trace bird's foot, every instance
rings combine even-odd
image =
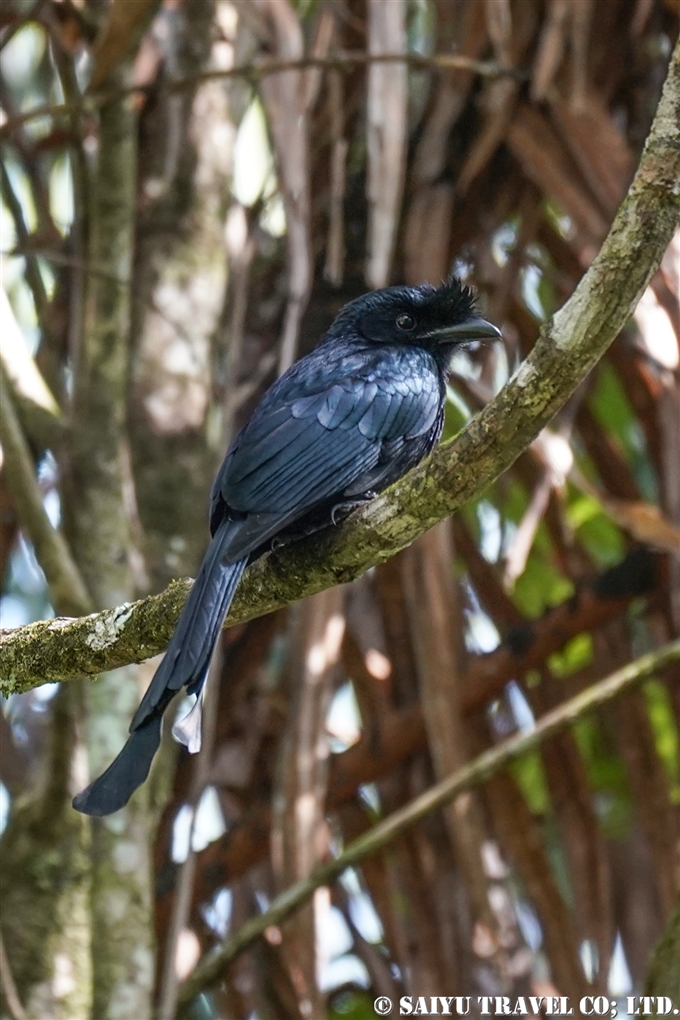
[[[365,494],[362,498],[358,498],[341,502],[332,507],[331,512],[331,518],[332,524],[336,526],[340,522],[354,510],[375,498],[376,493],[370,492]]]

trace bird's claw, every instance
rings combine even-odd
[[[342,502],[335,505],[331,510],[331,522],[335,526],[345,517],[355,509],[367,502],[370,502],[377,494],[372,491],[368,491],[362,498]]]

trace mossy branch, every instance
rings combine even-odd
[[[268,928],[279,925],[312,896],[316,889],[333,881],[348,867],[355,867],[367,856],[386,846],[412,826],[466,790],[483,782],[544,741],[672,663],[680,660],[680,639],[643,656],[554,709],[538,721],[534,729],[516,735],[484,753],[392,814],[353,842],[337,857],[316,870],[309,878],[298,881],[278,895],[267,910],[246,922],[223,944],[204,956],[180,988],[179,1002],[186,1005],[201,991],[218,980],[229,963],[261,937]]]
[[[371,566],[386,560],[427,530],[479,495],[519,456],[575,390],[627,321],[659,264],[680,217],[680,42],[675,48],[658,108],[633,182],[600,251],[568,301],[543,328],[535,346],[501,393],[452,440],[439,446],[430,458],[340,526],[273,555],[249,568],[242,581],[227,622],[239,623],[331,586],[357,578]],[[85,618],[42,622],[0,635],[0,693],[24,690],[50,680],[64,680],[77,673],[93,674],[148,657],[164,649],[188,591],[188,581],[173,583],[160,595]]]

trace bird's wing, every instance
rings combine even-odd
[[[271,398],[259,407],[230,450],[214,487],[213,506],[218,499],[234,511],[261,518],[262,529],[271,534],[277,520],[289,524],[313,507],[342,494],[378,464],[384,444],[421,435],[432,428],[439,412],[440,397],[438,378],[432,371],[397,371],[388,358],[350,366],[350,373],[328,380],[328,373],[302,381],[292,378],[289,385],[279,385]],[[260,529],[256,520],[252,520],[253,540]]]

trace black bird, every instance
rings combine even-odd
[[[478,340],[499,339],[498,329],[477,315],[472,293],[453,278],[441,286],[392,287],[354,299],[342,309],[318,347],[294,365],[272,385],[229,448],[212,490],[210,521],[212,540],[163,659],[131,723],[129,739],[110,767],[72,802],[77,811],[102,816],[121,808],[147,776],[160,740],[162,714],[181,687],[200,696],[189,717],[175,729],[175,735],[193,751],[200,746],[201,691],[215,644],[245,567],[272,547],[336,522],[340,516],[379,493],[429,454],[441,434],[444,416],[446,374],[454,348]]]

